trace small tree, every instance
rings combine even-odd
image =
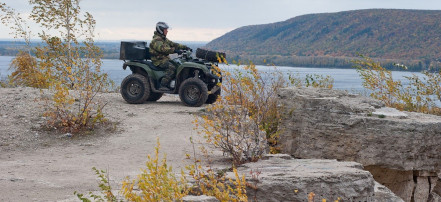
[[[102,112],[105,103],[97,99],[96,95],[100,92],[107,90],[111,82],[106,74],[101,72],[101,60],[102,54],[99,48],[93,44],[94,31],[96,22],[87,11],[83,16],[79,4],[80,0],[29,0],[33,8],[30,18],[43,27],[47,31],[42,31],[39,35],[45,45],[36,48],[35,53],[36,60],[32,58],[31,54],[25,55],[11,66],[15,69],[17,79],[13,80],[29,86],[49,89],[52,98],[46,102],[47,111],[44,115],[48,117],[48,126],[62,129],[68,132],[77,132],[85,128],[92,128],[95,123],[105,121]],[[19,24],[23,22],[22,18],[15,17],[15,12],[4,4],[1,5],[5,14],[3,24],[12,22],[16,36],[27,37],[31,35]],[[48,34],[53,31],[60,34],[56,36]],[[32,75],[36,78],[29,79],[28,75]],[[80,44],[79,39],[83,40]]]
[[[93,44],[94,31],[96,23],[91,14],[86,12],[82,18],[80,10],[79,0],[30,0],[30,3],[34,5],[31,18],[48,30],[54,30],[59,31],[61,37],[55,36],[51,36],[44,32],[39,35],[47,45],[37,49],[36,54],[41,61],[39,65],[52,70],[52,74],[56,80],[51,81],[50,89],[54,90],[53,104],[45,115],[51,118],[49,124],[55,127],[61,127],[71,132],[76,132],[85,127],[93,127],[94,123],[105,121],[103,117],[102,110],[105,104],[96,99],[97,93],[106,90],[109,84],[108,75],[101,72],[101,60],[102,54],[99,48]],[[77,40],[81,37],[85,39],[82,44]],[[71,94],[70,89],[75,91]]]

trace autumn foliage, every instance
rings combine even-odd
[[[93,128],[96,123],[101,123],[106,121],[103,115],[103,109],[106,104],[97,97],[98,93],[108,90],[111,83],[106,74],[101,72],[101,62],[102,54],[100,49],[94,45],[94,38],[95,21],[89,13],[82,13],[79,4],[80,0],[30,0],[29,3],[34,7],[29,17],[46,31],[41,31],[38,35],[44,44],[34,49],[30,49],[30,39],[31,35],[25,19],[13,9],[4,4],[0,4],[2,23],[9,26],[16,38],[23,38],[26,42],[26,50],[21,50],[10,66],[13,72],[9,80],[17,85],[48,89],[40,91],[46,95],[45,105],[46,111],[43,116],[48,117],[46,127],[61,129],[62,131],[74,133]],[[60,35],[50,35],[48,31],[54,31]]]
[[[361,59],[353,61],[355,67],[359,73],[363,81],[363,86],[370,91],[370,96],[383,102],[387,106],[396,108],[401,110],[425,113],[441,115],[441,109],[438,104],[441,100],[441,71],[436,71],[432,72],[428,71],[423,72],[424,76],[420,77],[414,74],[412,77],[405,77],[408,81],[408,85],[405,85],[399,80],[392,78],[392,72],[384,68],[378,63],[367,57],[361,55]],[[406,66],[400,65],[402,68],[406,69]]]
[[[264,153],[278,153],[280,149],[277,145],[278,138],[280,133],[279,124],[282,118],[283,106],[279,104],[277,96],[281,88],[291,85],[299,86],[323,87],[332,88],[333,78],[316,75],[308,75],[305,81],[293,75],[287,75],[280,72],[274,66],[274,71],[268,72],[262,72],[257,70],[256,65],[252,64],[241,66],[233,70],[222,69],[215,67],[222,75],[224,81],[221,86],[222,94],[214,104],[207,106],[207,113],[194,121],[196,128],[205,138],[207,142],[230,156],[233,160],[233,164],[238,165],[245,162],[258,160]]]
[[[21,51],[12,61],[10,68],[15,70],[9,77],[10,83],[21,86],[25,86],[37,88],[49,88],[50,76],[51,78],[50,72],[43,70],[45,69],[40,69],[37,65],[37,59],[26,52]]]
[[[185,176],[183,173],[179,179],[172,173],[172,167],[167,165],[166,157],[159,161],[159,151],[160,145],[158,139],[155,149],[155,153],[153,157],[148,154],[148,160],[146,163],[146,169],[142,169],[142,173],[138,175],[137,179],[131,180],[127,178],[123,183],[121,191],[125,199],[129,201],[172,201],[175,199],[180,199],[186,195],[188,191],[186,184]],[[134,190],[135,185],[139,191]]]
[[[145,169],[141,169],[141,173],[134,179],[127,178],[122,182],[122,186],[120,190],[121,197],[112,191],[112,187],[110,183],[110,177],[106,175],[106,171],[93,168],[99,180],[99,186],[101,190],[100,194],[89,193],[88,196],[80,193],[75,192],[75,195],[84,202],[90,202],[91,198],[97,201],[123,201],[122,198],[127,201],[180,201],[185,195],[200,195],[213,196],[221,201],[230,201],[235,202],[244,201],[248,201],[246,193],[246,188],[247,184],[244,176],[239,176],[237,169],[232,169],[236,179],[231,179],[216,173],[212,169],[206,170],[202,168],[201,161],[194,156],[194,164],[190,165],[186,167],[188,173],[184,173],[181,169],[180,178],[173,173],[172,167],[167,164],[166,156],[159,160],[160,151],[159,153],[160,145],[158,138],[154,156],[148,155]],[[188,178],[192,178],[192,182],[189,181]]]

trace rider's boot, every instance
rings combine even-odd
[[[162,91],[171,91],[171,90],[168,86],[170,85],[166,84],[165,84],[161,82],[161,84],[159,90]]]

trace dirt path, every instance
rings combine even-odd
[[[110,102],[106,109],[110,120],[120,120],[116,133],[109,134],[104,131],[97,135],[79,138],[68,137],[64,134],[48,135],[33,129],[41,123],[39,104],[35,100],[40,96],[37,90],[29,88],[21,88],[17,89],[0,89],[0,201],[72,201],[74,190],[84,194],[98,189],[96,177],[91,168],[108,169],[114,188],[120,188],[119,182],[127,176],[135,177],[145,165],[147,154],[153,154],[158,136],[161,144],[161,153],[166,153],[168,162],[173,166],[174,171],[177,171],[185,165],[191,163],[185,156],[186,153],[192,153],[192,146],[189,140],[190,136],[197,139],[197,134],[193,129],[192,121],[195,117],[191,113],[196,113],[203,108],[192,108],[181,105],[178,96],[165,96],[155,103],[147,103],[139,105],[130,105],[125,103],[118,93],[102,95]]]

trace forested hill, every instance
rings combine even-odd
[[[320,58],[333,57],[353,57],[360,53],[375,58],[380,58],[410,60],[418,60],[420,66],[427,66],[431,61],[434,65],[441,57],[441,11],[435,10],[410,10],[388,9],[369,9],[367,10],[357,10],[334,13],[312,14],[295,17],[285,21],[269,24],[245,26],[232,31],[208,43],[206,48],[225,52],[229,55],[238,58],[246,56],[251,56],[255,58],[259,56],[264,56],[268,58],[260,57],[264,59],[291,58],[306,58],[304,56],[316,56]]]

